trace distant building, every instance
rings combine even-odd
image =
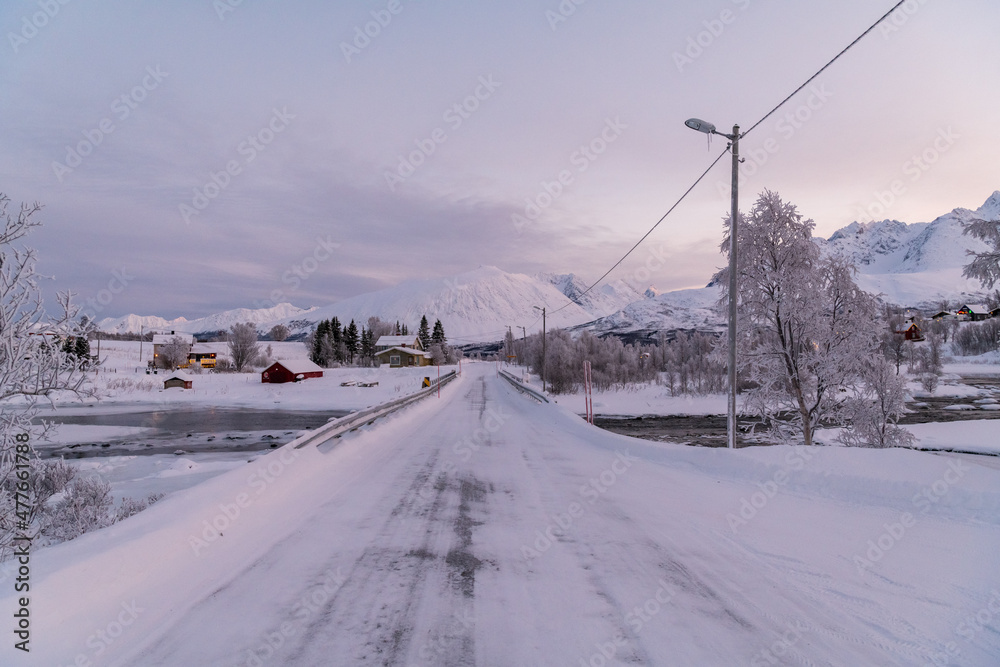
[[[941,311],[931,316],[931,319],[937,321],[943,320],[947,320],[956,319],[956,314],[948,311]]]
[[[905,340],[914,341],[921,341],[925,339],[919,326],[914,322],[908,322],[902,325],[901,329],[896,331],[895,333],[904,336]]]
[[[310,378],[323,378],[323,369],[311,361],[306,359],[276,361],[261,373],[262,383],[281,383],[294,382]]]
[[[990,318],[990,311],[985,305],[979,304],[968,304],[963,306],[957,311],[957,315],[961,318],[973,321],[982,321]]]
[[[410,347],[391,347],[375,353],[375,357],[378,361],[380,365],[387,363],[392,368],[415,366],[427,366],[431,365],[431,358],[429,354],[421,350]]]
[[[152,367],[161,367],[159,360],[159,355],[163,347],[172,344],[177,340],[183,345],[187,346],[187,356],[190,355],[191,350],[194,345],[195,340],[193,335],[183,333],[179,334],[173,331],[168,334],[164,333],[154,334],[152,342],[153,346],[153,354]]]
[[[183,372],[179,372],[172,373],[164,382],[164,389],[174,388],[189,389],[193,389],[193,377]]]
[[[384,351],[393,348],[410,348],[423,351],[423,347],[417,335],[382,335],[377,341],[375,347],[376,353]]]
[[[189,353],[187,362],[181,366],[186,367],[196,363],[203,368],[215,368],[217,354],[214,350],[210,349],[208,345],[201,343],[194,343]]]
[[[999,307],[990,311],[990,316],[991,318],[995,318],[1000,317],[1000,307]]]

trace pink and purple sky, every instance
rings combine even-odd
[[[44,227],[29,239],[40,253],[40,271],[55,276],[45,290],[71,289],[87,300],[124,272],[127,284],[99,313],[197,317],[229,308],[267,305],[276,290],[297,306],[322,305],[406,280],[447,276],[488,263],[513,272],[564,271],[595,279],[643,234],[726,146],[683,127],[695,115],[727,131],[737,122],[746,130],[895,3],[857,0],[716,0],[701,2],[580,0],[292,2],[208,0],[156,3],[41,1],[0,4],[0,119],[0,189],[14,201],[42,201]],[[816,222],[823,237],[854,220],[891,218],[924,223],[956,207],[977,208],[999,185],[1000,5],[986,0],[912,0],[743,140],[742,207],[747,209],[762,188],[777,190]],[[650,279],[660,290],[703,285],[723,260],[717,250],[729,201],[729,163],[726,157],[621,270],[644,263],[652,250],[669,260]]]

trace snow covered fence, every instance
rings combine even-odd
[[[299,438],[285,446],[300,449],[308,445],[317,446],[346,432],[358,428],[364,423],[389,414],[437,391],[439,386],[443,386],[457,377],[456,371],[452,371],[438,379],[432,381],[430,386],[407,396],[339,418]]]
[[[541,402],[545,403],[549,402],[545,395],[525,385],[519,380],[517,378],[505,371],[500,371],[500,376],[515,387],[519,391],[527,394],[531,397]]]

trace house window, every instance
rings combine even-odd
[[[401,360],[400,355],[390,355],[390,365],[393,366],[397,366],[401,365],[400,358]]]

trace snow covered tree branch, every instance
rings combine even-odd
[[[970,250],[966,252],[973,257],[972,261],[963,268],[963,276],[980,280],[988,289],[1000,280],[1000,220],[975,220],[964,226],[963,233],[971,236],[986,243],[990,247],[986,251],[978,253]]]
[[[22,204],[16,214],[9,211],[10,199],[0,193],[0,559],[10,546],[13,535],[12,515],[14,504],[13,497],[16,435],[28,433],[38,438],[44,433],[45,425],[33,425],[37,400],[65,392],[81,396],[93,394],[87,385],[89,365],[82,365],[74,354],[65,350],[64,341],[70,337],[86,335],[77,319],[70,292],[58,294],[59,314],[51,318],[44,310],[35,266],[36,254],[34,249],[15,245],[41,224],[37,219],[41,204]],[[38,480],[60,481],[60,475],[54,475],[50,464],[39,460],[35,454],[30,462]],[[35,522],[32,527],[36,532],[39,526]]]
[[[853,282],[854,267],[842,258],[823,258],[811,238],[814,222],[803,219],[793,204],[782,201],[776,192],[764,191],[747,216],[741,218],[739,242],[738,348],[739,370],[753,386],[746,395],[744,408],[757,414],[783,438],[799,436],[806,445],[812,445],[814,431],[822,421],[836,418],[865,364],[876,355],[875,322],[877,318],[876,301]],[[728,269],[723,269],[712,280],[723,287],[722,303],[728,302]],[[725,253],[729,247],[728,236],[720,246]]]

